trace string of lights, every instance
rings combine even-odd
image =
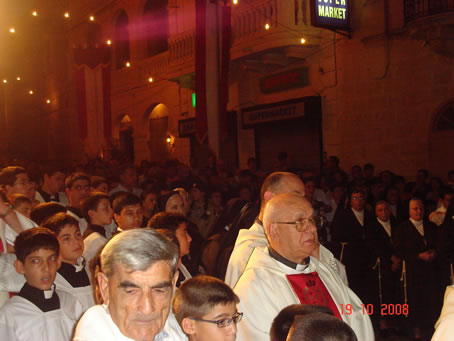
[[[294,34],[298,37],[300,44],[306,44],[311,37],[321,39],[320,35],[314,35],[307,32],[303,32],[279,22],[275,26],[284,28],[287,31]],[[23,75],[17,75],[15,79],[9,79],[6,77],[2,78],[2,82],[3,86],[13,85],[18,82],[25,82],[27,76]],[[265,14],[263,14],[259,11],[257,15],[261,16],[265,23],[264,27],[267,32],[274,27],[270,24],[272,18]],[[41,93],[37,88],[30,88],[24,91],[30,96],[37,95]],[[65,11],[61,14],[61,18],[68,22],[71,20],[71,15],[69,11]],[[231,4],[234,6],[239,6],[243,5],[247,8],[249,4],[245,1],[242,5],[240,0],[231,0]],[[9,34],[12,35],[20,34],[20,32],[14,25],[9,28]],[[56,99],[52,99],[47,96],[43,96],[43,103],[50,104],[56,101]],[[155,77],[149,74],[146,78],[146,83],[151,83],[155,82]],[[39,12],[37,9],[33,9],[29,12],[32,17],[39,17]],[[89,15],[86,20],[90,22],[95,22],[96,20],[95,15]],[[112,39],[108,39],[104,42],[109,47],[113,45]],[[321,46],[318,50],[310,54],[312,55],[320,52],[327,47],[325,46]],[[125,68],[131,68],[132,65],[131,61],[125,61]]]

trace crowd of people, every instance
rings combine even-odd
[[[6,165],[0,172],[0,335],[7,335],[6,340],[210,340],[349,340],[370,341],[401,335],[417,340],[448,340],[454,336],[449,327],[454,273],[454,171],[448,173],[446,183],[423,169],[417,170],[414,182],[387,170],[376,174],[372,164],[354,165],[348,173],[341,169],[339,159],[333,156],[327,159],[321,171],[291,169],[282,161],[272,173],[257,169],[255,158],[249,159],[247,169],[232,171],[212,157],[205,168],[195,170],[174,160],[161,165],[143,161],[138,168],[131,164],[97,159],[86,164],[66,167],[56,164]]]

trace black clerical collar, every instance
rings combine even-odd
[[[301,264],[298,264],[291,261],[285,258],[278,253],[273,249],[270,247],[268,247],[270,256],[278,261],[283,264],[291,268],[296,270],[298,265],[309,265],[310,259],[310,257],[305,258]]]
[[[106,231],[104,227],[99,225],[91,224],[89,224],[86,229],[83,236],[84,239],[92,233],[96,232],[103,236],[104,238],[108,238],[106,236]]]
[[[76,215],[77,217],[82,218],[83,218],[80,209],[73,207],[68,206],[67,209],[69,211],[70,211]]]
[[[85,264],[85,260],[83,260],[83,265],[77,267],[72,264],[64,262],[61,263],[61,267],[57,272],[68,281],[72,287],[76,288],[81,287],[92,285],[91,284],[84,266]]]
[[[60,308],[60,303],[59,298],[55,290],[55,285],[53,285],[52,289],[48,291],[44,291],[31,286],[27,283],[25,283],[18,295],[29,301],[38,307],[41,311],[46,312],[56,310]],[[48,298],[45,297],[48,296]]]

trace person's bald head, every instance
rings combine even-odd
[[[301,179],[296,175],[292,173],[286,172],[274,172],[267,177],[264,181],[261,188],[260,194],[261,204],[261,208],[263,209],[267,201],[268,201],[274,196],[280,194],[291,193],[295,193],[304,196],[304,185]]]
[[[265,205],[263,219],[263,223],[270,246],[277,252],[284,257],[296,263],[300,263],[307,257],[311,255],[317,245],[317,230],[315,225],[306,219],[313,217],[313,209],[310,203],[303,196],[293,193],[279,194],[271,198]],[[298,232],[296,222],[301,222],[304,227],[304,231]],[[294,222],[296,224],[285,224]]]

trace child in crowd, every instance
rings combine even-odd
[[[142,227],[143,215],[143,210],[142,203],[139,197],[130,193],[126,193],[117,197],[113,202],[114,218],[118,226],[117,232],[133,229],[137,228]]]
[[[17,257],[15,264],[16,271],[25,276],[26,282],[18,294],[10,299],[0,310],[0,333],[2,340],[15,341],[40,341],[71,340],[72,332],[76,322],[83,311],[81,304],[74,296],[55,288],[54,282],[57,270],[60,265],[59,248],[59,243],[54,233],[44,228],[37,227],[21,232],[17,237],[14,245]]]
[[[30,219],[30,217],[32,209],[32,203],[31,199],[30,199],[24,195],[20,194],[13,194],[12,196],[11,194],[12,205],[15,210],[20,213],[26,217]]]
[[[161,212],[154,215],[152,219],[148,223],[148,227],[155,229],[159,229],[168,230],[172,232],[176,237],[178,241],[180,253],[180,264],[178,269],[179,273],[179,277],[176,286],[179,287],[182,282],[192,277],[191,274],[183,263],[181,263],[182,258],[188,255],[190,251],[190,246],[192,239],[189,234],[187,230],[188,226],[188,221],[185,217],[180,214],[176,213],[165,212]]]
[[[58,289],[68,292],[77,297],[83,306],[84,311],[95,304],[90,278],[90,271],[88,265],[82,256],[84,249],[83,239],[79,228],[78,221],[70,215],[63,213],[58,213],[46,220],[42,225],[56,234],[60,246],[61,266],[58,270],[55,282]]]
[[[190,341],[210,341],[214,340],[219,341],[235,341],[237,329],[236,324],[240,322],[243,314],[238,312],[236,306],[239,302],[239,299],[228,285],[216,278],[208,276],[198,276],[188,280],[181,285],[176,292],[173,301],[173,310],[176,318],[182,329],[188,336]]]
[[[92,192],[89,197],[82,201],[82,214],[88,223],[87,229],[83,235],[84,241],[84,258],[89,263],[99,250],[104,246],[108,239],[105,226],[111,224],[113,216],[113,210],[107,194],[99,192]]]

